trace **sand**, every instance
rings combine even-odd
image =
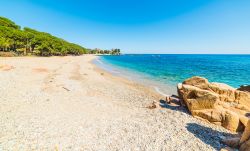
[[[0,151],[4,150],[112,150],[146,150],[150,151],[155,150],[183,151],[196,150],[218,150],[223,146],[220,142],[221,139],[229,135],[228,131],[221,127],[210,124],[194,118],[182,107],[166,105],[155,109],[151,109],[145,108],[154,101],[157,102],[165,97],[146,87],[123,78],[114,76],[100,69],[90,62],[98,56],[90,55],[82,56],[52,57],[26,57],[0,58]]]

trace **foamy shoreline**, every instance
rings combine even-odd
[[[0,150],[217,150],[223,145],[219,142],[222,137],[227,135],[228,131],[221,127],[217,126],[198,120],[187,114],[185,109],[173,106],[158,107],[152,110],[144,108],[153,101],[157,102],[164,97],[154,91],[134,82],[128,80],[121,77],[114,76],[92,64],[91,61],[97,57],[93,55],[82,55],[84,56],[50,57],[30,57],[0,58],[0,65],[12,67],[5,71],[0,68],[0,146]]]

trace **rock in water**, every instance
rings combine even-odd
[[[237,89],[237,90],[250,92],[250,85],[241,85],[243,86],[239,86],[241,87]]]
[[[238,90],[229,86],[225,84],[219,83],[210,83],[207,79],[200,77],[196,76],[186,80],[182,83],[179,83],[177,87],[178,91],[179,97],[183,99],[187,107],[193,116],[197,117],[202,118],[210,122],[215,124],[220,125],[232,131],[243,131],[247,124],[249,119],[246,115],[248,115],[250,111],[250,93],[243,91]]]

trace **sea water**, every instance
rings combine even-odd
[[[166,94],[176,94],[176,85],[184,80],[193,76],[201,76],[207,78],[211,82],[218,82],[225,83],[231,86],[236,88],[242,85],[250,84],[250,55],[203,55],[165,54],[125,54],[127,55],[113,56],[102,56],[98,58],[95,62],[97,65],[110,72],[117,75],[125,77],[156,89],[159,93]]]

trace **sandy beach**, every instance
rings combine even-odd
[[[154,101],[157,102],[165,97],[154,91],[134,82],[118,77],[112,75],[95,66],[91,61],[97,57],[93,55],[85,55],[81,56],[53,57],[26,57],[0,58],[0,150],[89,150],[146,150],[150,151],[157,150],[175,151],[210,150],[219,150],[222,146],[220,140],[230,134],[226,129],[194,118],[182,107],[167,105],[152,110],[145,107]]]

